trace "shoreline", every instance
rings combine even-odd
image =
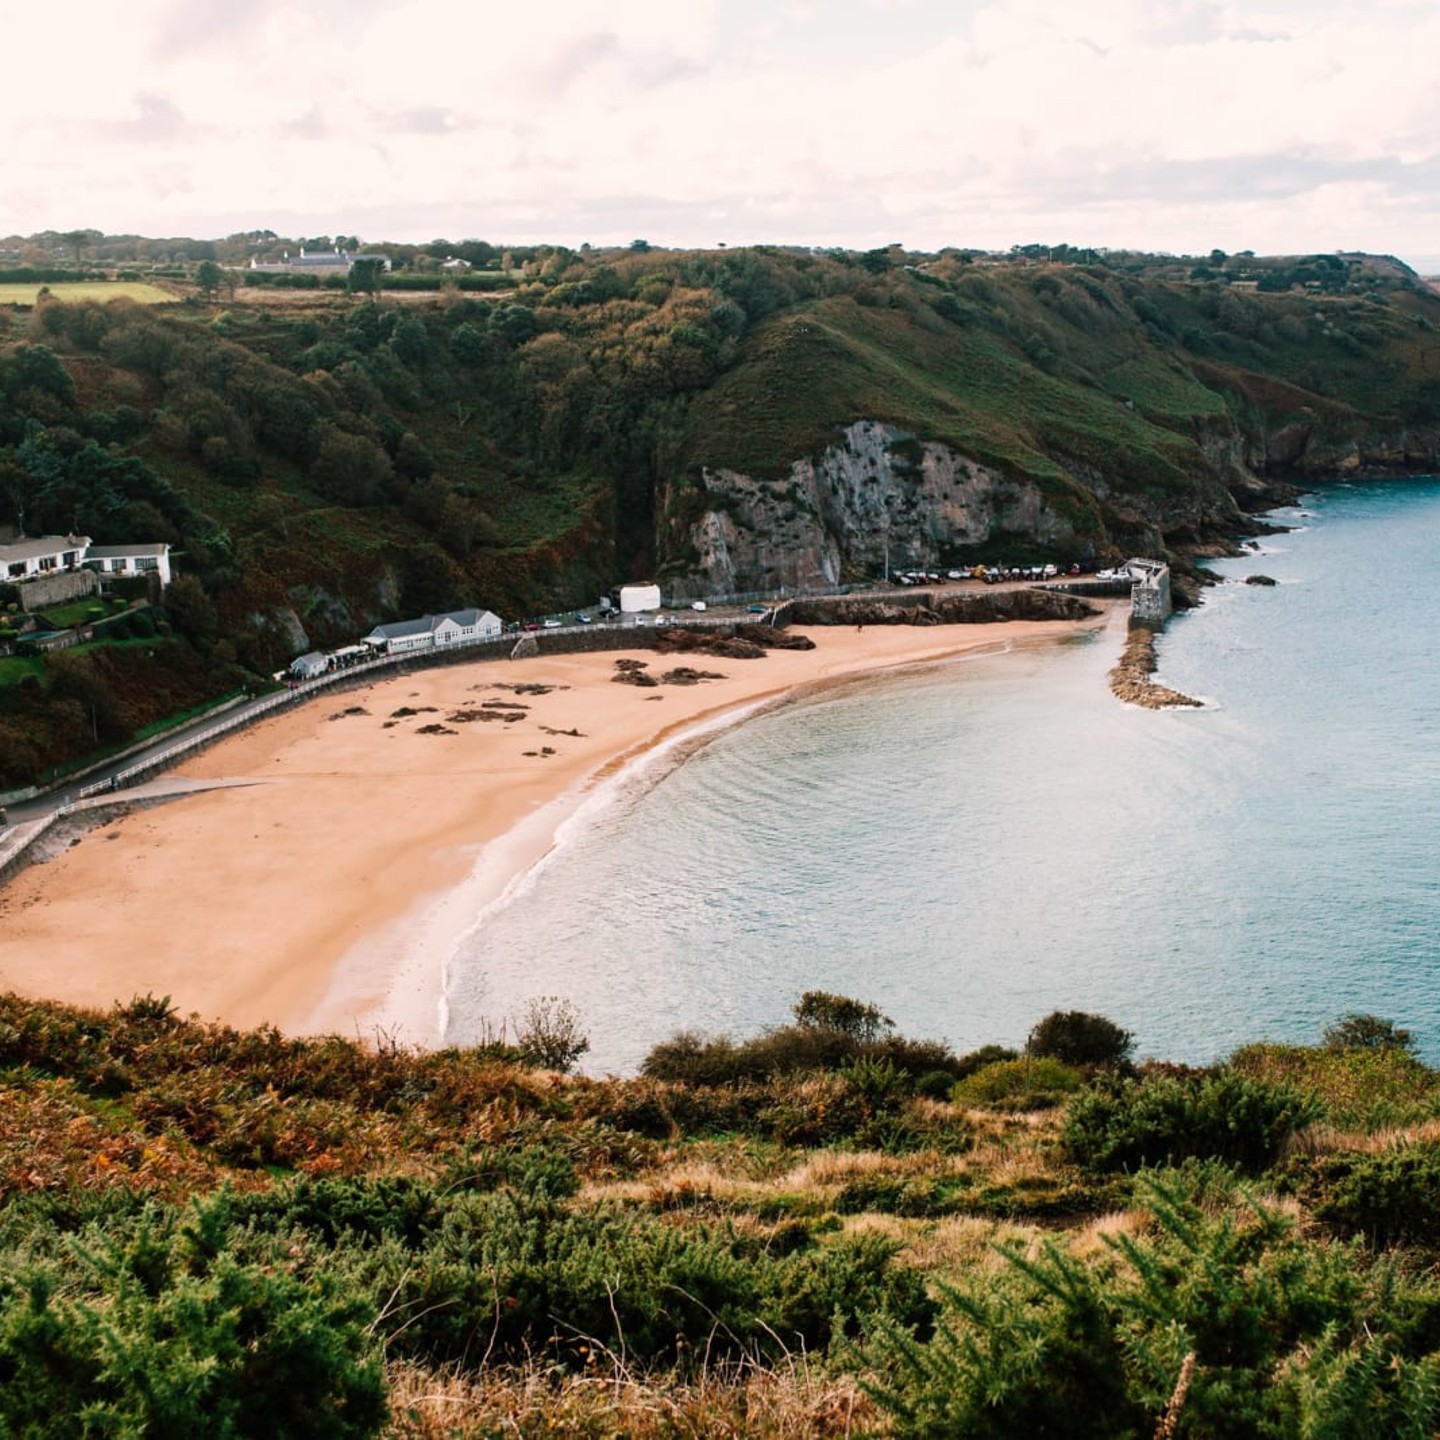
[[[169,996],[178,1011],[243,1027],[272,1023],[287,1034],[377,1034],[408,1044],[443,1044],[445,970],[460,942],[566,844],[567,828],[650,765],[765,708],[867,676],[1057,640],[1113,626],[1113,610],[1087,621],[1010,622],[1001,626],[814,628],[815,651],[770,651],[764,660],[695,659],[724,678],[644,689],[611,683],[618,651],[450,666],[380,680],[266,719],[179,767],[184,780],[252,782],[203,790],[168,805],[116,815],[0,891],[0,990],[103,1008],[145,993]],[[673,662],[652,652],[634,652],[659,675]]]

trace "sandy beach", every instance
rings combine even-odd
[[[86,832],[62,854],[22,872],[0,891],[0,989],[102,1008],[141,994],[168,995],[180,1011],[245,1027],[269,1022],[290,1033],[338,1033],[432,1045],[440,1038],[443,962],[480,911],[548,852],[558,830],[596,787],[654,747],[787,695],[872,671],[1037,644],[1109,623],[1103,615],[1090,621],[935,627],[816,628],[812,651],[773,651],[759,661],[633,652],[657,676],[682,664],[725,676],[686,686],[639,687],[613,683],[619,652],[560,655],[430,669],[324,695],[220,743],[175,772],[191,780],[236,782],[121,815]]]

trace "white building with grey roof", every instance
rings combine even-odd
[[[377,625],[364,639],[368,643],[393,655],[462,645],[497,638],[502,634],[503,626],[498,616],[487,610],[470,608],[451,612]]]

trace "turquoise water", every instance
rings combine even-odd
[[[876,1002],[908,1034],[944,1039],[961,1051],[989,1041],[1020,1043],[1033,1022],[1056,1007],[1101,1011],[1135,1032],[1139,1053],[1198,1063],[1255,1038],[1314,1041],[1328,1021],[1351,1008],[1383,1014],[1415,1030],[1427,1059],[1440,1059],[1440,664],[1431,636],[1440,605],[1440,482],[1428,479],[1334,486],[1271,518],[1296,527],[1245,558],[1221,562],[1202,609],[1174,619],[1161,644],[1160,679],[1211,703],[1203,711],[1152,713],[1117,704],[1104,682],[1120,640],[1108,634],[876,679],[761,714],[717,734],[677,764],[656,765],[620,790],[501,910],[485,918],[451,964],[449,1039],[463,1044],[540,993],[570,997],[592,1039],[591,1071],[633,1071],[651,1045],[682,1027],[747,1036],[783,1019],[802,990],[819,987]],[[1238,583],[1255,571],[1277,579],[1273,589]]]

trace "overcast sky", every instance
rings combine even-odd
[[[6,82],[0,89],[0,233],[92,227],[109,232],[211,236],[254,228],[399,240],[476,237],[505,242],[624,243],[640,236],[667,247],[768,242],[868,247],[897,240],[914,249],[1048,242],[1192,252],[1369,249],[1427,263],[1440,253],[1440,6],[1433,0],[1302,0],[1231,4],[1186,0],[599,0],[595,0],[76,0],[13,6],[5,18]]]

